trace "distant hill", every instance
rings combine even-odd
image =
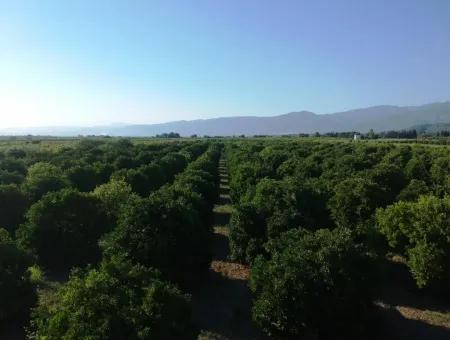
[[[128,125],[124,124],[107,126],[83,127],[56,127],[9,129],[0,129],[0,135],[24,135],[28,134],[62,136],[92,135],[131,136],[150,136],[170,132],[176,132],[183,136],[198,135],[220,136],[245,135],[275,135],[320,132],[319,133],[353,131],[366,132],[371,129],[375,131],[398,130],[419,126],[446,124],[450,124],[450,102],[443,102],[417,106],[400,107],[396,106],[378,106],[347,111],[330,114],[317,114],[307,111],[293,112],[276,116],[265,117],[249,116],[232,117],[184,121],[177,121],[159,124],[137,125]]]
[[[414,126],[411,128],[414,129],[419,133],[432,134],[433,134],[444,131],[449,131],[450,133],[450,123],[439,123],[435,124],[425,124]]]

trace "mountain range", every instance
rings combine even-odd
[[[193,120],[187,121],[176,121],[158,124],[119,124],[103,126],[83,127],[56,127],[22,128],[0,129],[0,135],[29,135],[61,136],[100,135],[142,137],[171,132],[176,132],[183,136],[197,135],[222,136],[245,135],[249,136],[256,135],[280,135],[287,134],[356,131],[363,133],[372,129],[377,132],[382,131],[407,129],[424,125],[430,126],[446,124],[450,123],[450,101],[416,106],[377,106],[329,114],[317,114],[307,111],[293,112],[275,116],[243,116]]]

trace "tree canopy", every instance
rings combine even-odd
[[[110,230],[111,223],[100,200],[89,194],[81,193],[72,189],[65,189],[60,191],[49,193],[36,203],[32,205],[27,214],[25,223],[18,230],[17,236],[22,247],[28,250],[37,257],[39,263],[48,269],[54,270],[61,269],[69,269],[75,266],[82,266],[90,263],[94,263],[100,259],[100,250],[98,246],[98,241],[103,234]]]

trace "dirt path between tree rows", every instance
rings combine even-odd
[[[209,270],[206,276],[197,286],[192,294],[193,310],[193,320],[201,330],[199,340],[221,339],[240,340],[260,339],[261,337],[251,321],[251,296],[248,286],[249,267],[229,261],[229,243],[228,239],[229,233],[229,221],[232,208],[229,193],[228,178],[225,160],[222,159],[219,164],[220,182],[220,196],[214,208],[214,224],[211,242],[212,259]]]

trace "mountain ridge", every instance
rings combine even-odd
[[[405,106],[381,105],[326,114],[318,114],[308,111],[294,111],[274,116],[248,116],[220,117],[205,119],[183,120],[154,124],[116,124],[87,127],[51,127],[7,129],[0,129],[0,135],[44,135],[59,136],[100,135],[143,137],[170,132],[176,132],[183,136],[198,135],[220,136],[247,135],[280,135],[285,134],[338,132],[351,131],[368,132],[371,128],[375,131],[400,130],[428,124],[450,124],[450,101],[433,103],[417,106]]]

